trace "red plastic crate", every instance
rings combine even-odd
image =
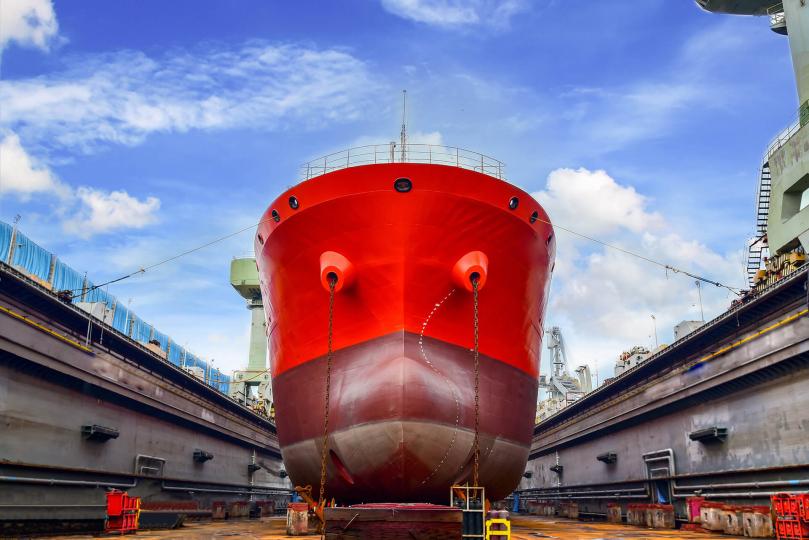
[[[797,500],[798,504],[799,513],[799,517],[805,520],[809,521],[809,494],[803,493],[805,494],[797,494],[792,497]]]
[[[796,496],[784,493],[772,495],[771,501],[776,514],[779,517],[802,517],[801,496]]]
[[[809,539],[809,525],[801,520],[797,519],[787,519],[779,518],[776,523],[776,528],[777,538],[780,540],[800,540]]]

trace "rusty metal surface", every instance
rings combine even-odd
[[[419,501],[444,502],[449,484],[466,480],[471,472],[474,408],[472,360],[469,350],[435,340],[425,340],[424,347],[431,360],[430,365],[422,358],[418,335],[401,332],[336,352],[332,378],[332,410],[327,495],[343,502],[398,501],[412,502]],[[516,485],[523,472],[532,431],[532,416],[536,395],[536,381],[524,373],[496,360],[481,355],[481,481],[493,499],[505,497]],[[322,426],[323,362],[321,358],[284,373],[274,381],[274,393],[277,399],[278,429],[286,467],[294,483],[316,485],[319,478],[320,430]]]

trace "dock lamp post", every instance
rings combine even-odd
[[[652,320],[653,324],[654,333],[655,341],[655,349],[659,348],[658,338],[656,324],[656,318],[654,314],[651,314],[650,316]]]

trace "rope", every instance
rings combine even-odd
[[[271,219],[267,219],[214,239],[208,242],[166,258],[150,265],[142,267],[137,270],[130,273],[97,285],[92,286],[85,291],[82,289],[73,289],[69,291],[72,293],[71,299],[83,294],[88,293],[111,284],[119,282],[157,267],[213,245],[221,242],[244,232],[257,227],[264,223],[271,221]]]
[[[328,325],[328,342],[327,363],[325,393],[323,438],[321,456],[321,467],[320,484],[318,506],[325,505],[326,463],[328,448],[328,437],[330,392],[331,372],[333,356],[333,319],[336,279],[329,278],[329,302]]]
[[[479,324],[478,279],[472,279],[473,291],[474,317],[474,344],[473,348],[474,368],[474,428],[473,451],[474,458],[473,471],[473,487],[479,487],[479,388]]]
[[[647,262],[661,267],[668,271],[683,274],[699,281],[707,283],[723,288],[727,289],[737,295],[741,295],[741,288],[733,287],[711,279],[700,276],[673,266],[669,264],[655,260],[649,257],[603,241],[557,224],[552,223],[537,216],[536,221],[543,223],[598,244],[603,246],[643,260]]]

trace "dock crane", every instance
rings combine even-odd
[[[581,397],[592,390],[592,384],[589,366],[583,365],[575,369],[576,377],[570,375],[568,371],[568,360],[563,336],[561,330],[557,325],[546,330],[547,347],[550,353],[550,362],[551,372],[549,376],[540,375],[539,388],[546,391],[545,399],[538,403],[537,421],[558,411]]]

